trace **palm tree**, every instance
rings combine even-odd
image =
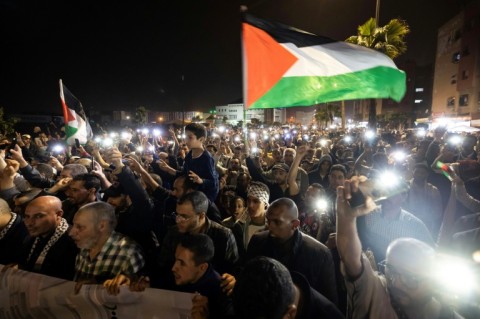
[[[197,116],[192,117],[192,122],[201,122],[203,119],[204,118],[199,115],[195,115]]]
[[[148,111],[144,106],[140,106],[136,108],[134,116],[134,122],[138,125],[145,125],[147,122],[148,115]]]
[[[315,114],[315,118],[320,127],[323,123],[325,128],[326,127],[328,126],[328,123],[333,123],[335,117],[337,117],[341,116],[340,106],[333,104],[327,104],[325,105],[321,106],[320,105]]]
[[[5,115],[4,108],[0,106],[0,135],[7,135],[15,132],[15,127],[14,129],[15,124],[20,120],[17,118]]]
[[[364,24],[359,26],[357,30],[357,35],[351,36],[345,40],[347,42],[367,47],[381,52],[393,59],[406,52],[407,48],[405,37],[410,31],[409,25],[405,21],[398,19],[392,19],[384,27],[379,27],[375,18],[371,18]],[[369,99],[369,127],[376,127],[376,104],[375,99]]]

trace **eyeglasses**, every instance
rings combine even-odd
[[[408,289],[417,289],[419,285],[423,279],[415,274],[405,272],[401,272],[396,269],[385,261],[383,261],[378,264],[380,272],[384,274],[388,281],[389,281],[393,284],[398,278]]]
[[[185,222],[195,217],[196,215],[196,214],[192,216],[188,216],[181,214],[179,214],[175,212],[173,212],[174,217],[177,222]]]

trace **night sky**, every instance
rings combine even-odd
[[[80,99],[87,110],[126,110],[141,106],[156,110],[179,110],[182,106],[187,110],[205,110],[241,99],[242,89],[240,43],[240,3],[248,5],[250,13],[285,23],[310,32],[340,40],[356,33],[356,27],[375,15],[375,0],[270,0],[242,1],[222,0],[120,1],[0,0],[0,47],[1,53],[0,76],[0,105],[9,113],[29,112],[38,114],[61,113],[58,84],[58,79],[62,78],[66,86]],[[404,18],[413,29],[407,39],[409,50],[401,59],[413,59],[420,65],[434,62],[437,29],[457,13],[460,7],[456,0],[382,0],[380,18],[381,26],[393,18]]]

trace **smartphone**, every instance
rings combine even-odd
[[[79,139],[75,139],[75,144],[76,148],[80,148],[80,144]]]
[[[366,179],[360,182],[358,187],[359,191],[355,193],[352,193],[352,197],[349,201],[351,207],[358,207],[365,204],[366,197],[370,197],[377,204],[381,204],[385,200],[393,196],[403,193],[408,190],[408,186],[398,175],[398,173],[388,171],[386,172],[380,173],[375,177],[371,179]]]
[[[93,155],[91,158],[91,171],[94,171],[95,165],[95,161]]]
[[[9,157],[11,156],[10,150],[15,148],[17,144],[17,140],[16,138],[12,138],[12,142],[6,147],[6,156]]]

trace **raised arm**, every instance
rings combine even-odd
[[[44,188],[48,188],[52,187],[56,181],[48,179],[44,177],[25,160],[22,154],[21,148],[16,144],[15,149],[11,149],[10,152],[12,154],[12,158],[18,162],[20,167],[20,171],[26,180],[34,187]]]
[[[133,158],[129,156],[128,161],[130,166],[132,170],[139,174],[144,182],[148,185],[154,190],[160,186],[151,176],[141,164]]]
[[[99,149],[96,146],[93,151],[93,154],[96,161],[100,164],[102,168],[108,168],[109,166],[109,165],[103,158],[100,153]]]
[[[346,180],[344,186],[337,189],[337,208],[336,212],[337,216],[336,235],[337,248],[342,261],[345,267],[346,272],[350,278],[355,278],[362,274],[363,268],[362,262],[361,260],[362,248],[361,242],[357,230],[356,221],[357,217],[368,214],[370,212],[376,207],[372,200],[368,197],[365,204],[355,209],[351,207],[349,201],[352,197],[352,193],[358,192],[359,179],[354,177],[350,180]]]
[[[306,154],[308,149],[307,150],[307,146],[303,145],[299,147],[297,151],[296,156],[290,168],[287,179],[289,187],[289,192],[290,196],[294,196],[296,195],[300,192],[300,188],[296,180],[300,163]]]

